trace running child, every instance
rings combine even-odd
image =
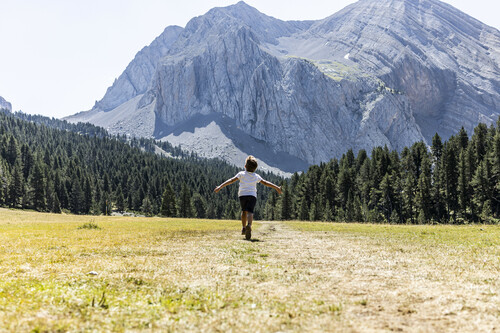
[[[251,155],[247,157],[245,164],[245,171],[241,171],[234,177],[226,181],[214,189],[216,193],[226,186],[231,184],[239,180],[240,181],[238,194],[242,211],[241,215],[242,225],[242,233],[248,241],[251,237],[251,225],[252,227],[254,209],[257,198],[257,193],[256,184],[260,182],[261,184],[274,189],[281,195],[281,187],[265,180],[258,174],[254,173],[258,165],[257,161],[254,156]]]

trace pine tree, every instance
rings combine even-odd
[[[445,193],[443,182],[444,184],[443,167],[444,164],[442,158],[443,149],[443,145],[441,139],[437,133],[436,133],[433,139],[431,150],[432,152],[432,184],[433,184],[431,192],[433,205],[432,209],[434,217],[438,220],[441,220],[445,215],[445,210],[444,191]]]
[[[207,205],[206,212],[206,218],[211,219],[215,219],[217,216],[216,212],[216,208],[215,205],[211,204],[209,205]]]
[[[46,166],[50,168],[52,164],[51,162],[52,160],[50,156],[49,150],[45,149],[43,160],[43,162]]]
[[[84,194],[81,188],[81,185],[79,180],[78,179],[74,179],[72,186],[72,188],[70,198],[70,208],[69,206],[70,211],[74,214],[79,214],[83,212],[84,207]]]
[[[121,186],[118,186],[118,187],[115,194],[115,199],[116,209],[120,212],[126,211],[125,210],[125,202]]]
[[[358,182],[358,186],[361,198],[364,202],[368,203],[370,200],[370,194],[373,187],[374,189],[374,181],[372,176],[371,165],[371,161],[367,158],[363,163],[359,171],[358,178],[357,176]]]
[[[419,223],[424,223],[428,222],[431,218],[431,206],[432,208],[431,199],[431,168],[430,161],[427,155],[424,155],[422,159],[421,166],[421,173],[419,177],[415,203],[416,204],[416,208],[419,213],[418,217]]]
[[[457,190],[458,180],[458,165],[456,155],[457,157],[457,151],[455,147],[449,142],[444,146],[443,155],[443,168],[444,182],[445,198],[447,205],[447,215],[449,220],[452,216],[455,220],[456,216],[456,211],[458,207],[458,194]]]
[[[194,217],[199,218],[205,218],[206,214],[206,205],[205,201],[202,196],[198,193],[197,192],[193,194],[193,198],[192,200],[194,212]]]
[[[180,217],[183,217],[188,218],[193,216],[191,199],[191,195],[190,191],[187,186],[186,183],[183,183],[181,191],[181,194],[179,202],[179,213]]]
[[[21,167],[19,162],[15,163],[14,168],[12,179],[9,188],[8,198],[8,202],[9,206],[15,208],[19,207],[22,203],[22,197],[24,193],[24,184],[22,174]]]
[[[153,208],[152,203],[149,197],[145,197],[143,200],[141,207],[141,211],[147,216],[149,217],[153,215]]]
[[[492,167],[491,175],[492,193],[492,213],[496,218],[500,218],[500,116],[497,123],[496,133],[494,135],[492,142],[492,146],[490,158]]]
[[[473,188],[473,195],[472,200],[475,206],[475,211],[481,213],[483,210],[483,206],[487,199],[487,184],[488,180],[486,177],[485,163],[483,160],[479,165],[474,174],[471,184]]]
[[[87,214],[89,214],[91,210],[93,204],[93,200],[92,189],[91,184],[89,178],[86,178],[83,191],[84,193],[84,197],[83,208],[82,213]]]
[[[494,198],[494,190],[496,186],[496,184],[492,183],[492,167],[490,162],[490,158],[486,158],[483,160],[485,173],[485,177],[487,181],[486,184],[486,201],[483,206],[483,214],[484,216],[484,212],[487,211],[489,215],[488,214],[489,220],[492,216],[493,210],[493,201],[498,198]],[[484,205],[485,206],[486,205],[489,207],[485,209]]]
[[[232,200],[228,200],[226,204],[224,210],[223,218],[226,219],[236,219],[238,218],[238,214],[237,210],[236,201]]]
[[[393,210],[390,218],[390,223],[397,224],[398,224],[402,221],[400,221],[400,217],[397,211],[398,210]]]
[[[350,172],[349,170],[342,167],[341,167],[338,178],[338,185],[337,183],[338,188],[337,192],[339,196],[339,204],[345,209],[347,204],[348,198],[348,194],[352,189],[352,182]]]
[[[378,205],[379,209],[382,213],[387,221],[389,221],[392,214],[394,208],[393,204],[394,190],[392,187],[393,184],[390,176],[386,173],[382,179],[379,186],[380,188],[379,193],[380,193],[378,201]]]
[[[17,140],[12,136],[10,136],[7,149],[6,158],[7,162],[13,167],[15,164],[19,155]]]
[[[353,216],[353,220],[356,222],[360,222],[365,221],[363,217],[363,214],[361,201],[358,195],[356,195],[354,196],[353,207],[354,212]]]
[[[481,123],[476,126],[474,130],[474,134],[472,138],[472,143],[474,146],[475,153],[476,163],[480,163],[483,159],[486,153],[487,149],[487,143],[488,129],[486,125],[482,123]]]
[[[307,221],[309,218],[309,208],[305,199],[306,198],[302,198],[302,199],[300,202],[300,207],[298,216],[300,221]]]
[[[33,203],[33,208],[38,211],[44,211],[46,208],[46,201],[45,182],[44,175],[41,168],[40,162],[36,162],[34,166],[33,173],[31,179],[31,185],[33,193],[32,201]]]
[[[468,135],[466,131],[463,126],[462,126],[457,136],[460,150],[463,150],[467,148],[468,146],[468,142],[469,140]]]
[[[329,221],[327,222],[333,221],[334,217],[333,211],[328,201],[326,201],[326,204],[323,215],[323,221]]]
[[[110,182],[109,177],[107,173],[105,173],[103,179],[103,191],[107,193],[110,193],[111,189],[110,188]]]
[[[355,221],[356,209],[354,206],[354,196],[352,191],[350,190],[348,194],[348,199],[346,204],[345,213],[345,221],[348,222],[353,222]]]
[[[321,219],[323,214],[320,206],[320,201],[318,197],[315,197],[310,207],[309,216],[309,220],[312,221],[317,221]]]
[[[58,198],[59,202],[61,207],[63,207],[67,208],[67,203],[65,206],[62,193],[63,191],[63,185],[61,181],[61,178],[59,170],[56,170],[54,176],[53,184],[55,193]]]
[[[52,213],[61,213],[61,208],[59,199],[55,191],[54,190],[53,197],[52,204],[53,202],[53,204],[50,210],[51,210]]]
[[[265,205],[264,210],[264,215],[267,220],[273,221],[277,219],[276,209],[277,203],[277,196],[275,191],[272,191]]]
[[[441,137],[436,133],[433,138],[432,141],[432,145],[431,149],[433,157],[433,164],[438,164],[441,159],[443,148]]]
[[[108,193],[104,192],[103,192],[101,196],[101,198],[99,206],[100,212],[105,215],[111,215],[112,211],[112,206],[110,197]]]
[[[470,205],[470,194],[469,183],[467,175],[468,174],[466,160],[466,150],[462,150],[459,157],[458,174],[459,172],[458,182],[459,210],[461,218],[467,218],[467,211]]]
[[[415,177],[416,175],[416,168],[410,151],[408,148],[404,148],[402,154],[402,186],[403,212],[402,217],[404,222],[409,221],[413,223],[415,218],[415,198],[417,185]]]
[[[172,217],[176,216],[177,213],[176,208],[176,199],[174,191],[170,183],[168,183],[162,197],[162,202],[160,212],[161,215],[167,217]],[[211,218],[215,218],[215,211],[214,209],[214,213]]]
[[[282,192],[281,213],[281,220],[289,220],[291,219],[292,209],[292,199],[289,191],[287,182],[284,182],[282,186]]]
[[[28,146],[29,145],[23,144],[21,147],[21,159],[23,167],[23,173],[24,179],[28,179],[28,177],[34,164],[34,158]]]
[[[333,177],[330,173],[326,178],[325,183],[324,195],[325,199],[332,209],[336,206],[336,202],[335,198],[337,197],[337,194],[335,189],[336,185]]]
[[[46,211],[51,211],[52,208],[54,204],[53,202],[54,196],[54,186],[51,172],[49,170],[45,169],[44,175],[46,180],[45,185],[46,208]]]
[[[7,177],[6,177],[4,169],[0,163],[0,205],[2,205],[6,202],[7,198]]]

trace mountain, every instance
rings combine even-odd
[[[0,110],[6,110],[10,112],[11,110],[12,112],[12,107],[11,103],[7,101],[1,96],[0,97]]]
[[[111,110],[126,102],[137,95],[145,92],[154,73],[158,61],[167,54],[169,49],[179,36],[183,29],[177,26],[170,26],[165,29],[163,33],[154,40],[148,47],[144,47],[135,57],[125,70],[107,91],[103,99],[96,103],[94,107],[107,111]]]
[[[87,121],[107,128],[110,132],[158,138],[197,152],[200,156],[221,157],[239,166],[247,153],[257,156],[270,171],[273,167],[292,172],[341,155],[350,147],[355,151],[386,145],[390,149],[399,150],[421,140],[429,143],[435,132],[446,138],[455,133],[463,126],[470,133],[479,122],[493,124],[500,114],[500,32],[437,0],[362,0],[320,21],[283,21],[268,16],[242,2],[223,8],[214,8],[202,16],[194,18],[183,28],[169,27],[150,45],[142,50],[92,110],[66,118],[70,121]]]

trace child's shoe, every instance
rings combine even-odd
[[[251,238],[251,225],[247,225],[245,229],[245,236],[246,240],[250,240]]]
[[[242,235],[245,235],[245,229],[247,228],[243,227],[242,230]]]

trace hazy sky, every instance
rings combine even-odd
[[[212,0],[5,0],[0,0],[0,95],[12,103],[14,110],[34,114],[41,114],[58,118],[91,108],[96,101],[102,98],[106,90],[123,71],[139,50],[147,45],[169,25],[177,25],[184,27],[191,18],[202,15],[212,8],[233,4],[238,1]],[[325,18],[355,1],[351,0],[248,0],[245,2],[266,14],[284,20],[304,20]],[[500,2],[496,0],[445,0],[450,4],[485,23],[500,29]]]

